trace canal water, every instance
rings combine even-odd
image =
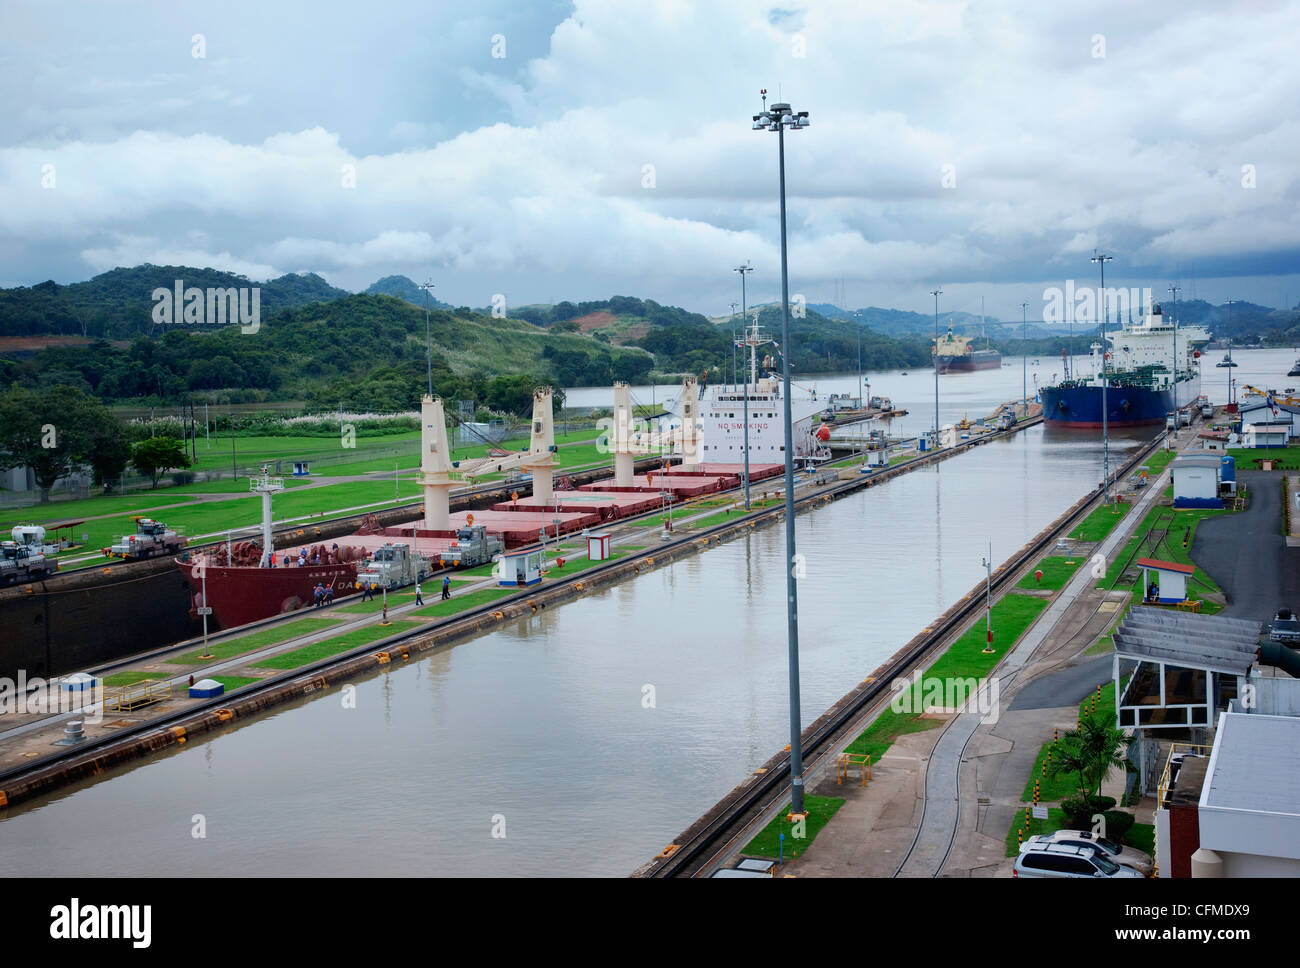
[[[340,689],[278,709],[187,747],[61,790],[49,798],[0,811],[0,874],[353,875],[625,875],[649,858],[788,741],[783,528],[776,525],[429,657],[356,681],[353,703]],[[983,578],[987,541],[999,563],[1100,480],[1100,435],[1039,426],[797,517],[798,551],[806,557],[806,576],[799,582],[803,721],[809,723]],[[1008,369],[941,377],[941,421],[979,416],[1019,394],[1020,373]],[[923,407],[925,373],[876,389],[909,409]],[[1111,454],[1119,462],[1155,430],[1112,433]]]

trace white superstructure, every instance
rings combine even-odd
[[[1199,368],[1198,349],[1211,339],[1204,326],[1193,324],[1174,324],[1157,303],[1141,323],[1126,323],[1121,329],[1106,333],[1110,356],[1107,367],[1112,379],[1149,368],[1151,387],[1168,390],[1174,380],[1173,358],[1177,357],[1177,377],[1180,403],[1189,402],[1199,394]],[[1101,343],[1094,343],[1088,359],[1091,371],[1084,381],[1100,385]]]
[[[763,362],[764,375],[760,378],[756,347],[772,342],[761,334],[755,322],[747,331],[742,345],[749,351],[750,382],[746,385],[710,385],[700,403],[700,457],[704,463],[737,463],[745,460],[745,408],[748,395],[749,458],[752,463],[783,463],[785,459],[784,408],[780,379],[770,373],[776,363],[770,355]],[[795,459],[821,459],[830,457],[826,444],[816,438],[817,415],[827,408],[827,402],[814,391],[792,383],[791,409]]]

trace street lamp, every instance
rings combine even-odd
[[[742,356],[742,361],[747,367],[745,372],[744,409],[743,419],[744,425],[744,470],[743,479],[745,494],[745,511],[750,511],[750,457],[748,448],[749,440],[748,401],[748,386],[749,374],[748,365]],[[754,268],[749,262],[734,269],[740,274],[742,285],[742,336],[748,349],[748,339],[744,332],[744,324],[746,309],[746,302],[745,281],[747,273],[752,272]],[[788,335],[783,334],[783,339],[788,340]]]
[[[942,294],[942,290],[937,289],[930,292],[935,298],[935,340],[934,344],[935,394],[935,413],[933,447],[937,450],[939,441],[939,356],[939,332],[938,296]]]
[[[790,359],[792,348],[790,337],[784,155],[784,132],[786,128],[797,129],[809,126],[808,112],[794,112],[788,103],[774,103],[770,109],[766,106],[766,90],[762,92],[764,109],[753,117],[753,130],[775,131],[778,135],[778,150],[781,248],[783,406],[785,473],[785,522],[787,559],[786,566],[791,752],[790,763],[792,812],[803,813],[804,807],[798,652],[794,490],[793,485],[793,443],[790,378]]]
[[[1103,319],[1101,331],[1103,355],[1102,364],[1102,419],[1103,441],[1103,485],[1106,504],[1110,502],[1109,481],[1108,436],[1108,402],[1107,398],[1108,380],[1107,362],[1109,354],[1106,335],[1106,325],[1108,321],[1108,312],[1105,303],[1104,268],[1105,263],[1114,259],[1110,255],[1095,254],[1091,261],[1099,264],[1101,276],[1101,289],[1099,294],[1103,310]]]
[[[1027,302],[1022,302],[1022,399],[1026,418],[1028,416],[1027,387]]]

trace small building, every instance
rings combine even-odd
[[[202,699],[219,697],[224,694],[225,685],[216,679],[206,678],[195,683],[189,687],[189,697]]]
[[[588,560],[593,562],[606,560],[610,558],[610,533],[587,535]]]
[[[519,587],[535,584],[541,581],[542,560],[543,554],[539,549],[526,552],[503,556],[500,561],[499,578],[499,586],[508,587]]]
[[[1175,457],[1172,464],[1174,507],[1213,508],[1223,508],[1219,485],[1222,468],[1222,460],[1215,455]]]
[[[310,476],[310,460],[301,460],[299,461],[293,461],[293,477],[305,477]]]
[[[1243,424],[1242,436],[1244,448],[1282,448],[1286,446],[1288,437],[1291,432],[1290,425],[1286,423],[1259,423]]]
[[[1194,574],[1194,566],[1154,559],[1141,558],[1136,561],[1143,570],[1143,602],[1163,604],[1176,604],[1187,600],[1186,581],[1188,577]]]

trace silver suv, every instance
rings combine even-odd
[[[1035,846],[1050,844],[1061,844],[1094,850],[1109,860],[1122,866],[1131,868],[1148,877],[1153,871],[1153,860],[1150,855],[1121,845],[1089,831],[1062,829],[1049,834],[1033,836],[1022,846],[1022,850]]]
[[[1013,877],[1083,878],[1100,877],[1127,878],[1142,878],[1141,874],[1130,868],[1116,864],[1091,848],[1084,848],[1062,844],[1041,844],[1034,843],[1024,845],[1015,862]]]

